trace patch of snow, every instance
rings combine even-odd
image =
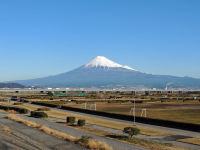
[[[136,70],[128,66],[123,66],[123,68],[136,71]]]
[[[110,60],[103,56],[98,56],[96,57],[92,60],[83,66],[87,68],[90,67],[97,67],[112,68],[122,68],[130,70],[136,71],[136,70],[128,66],[124,66],[119,64],[115,62]]]

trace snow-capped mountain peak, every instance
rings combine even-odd
[[[124,66],[119,64],[115,62],[110,60],[103,56],[98,56],[96,57],[89,62],[84,65],[85,68],[92,67],[96,67],[97,69],[97,67],[112,68],[122,68],[135,71],[136,70],[128,66]]]
[[[29,86],[49,87],[78,88],[78,89],[83,88],[88,88],[94,90],[94,88],[107,89],[111,89],[116,88],[120,90],[126,88],[130,90],[140,90],[156,88],[160,89],[163,88],[169,87],[169,82],[174,84],[170,84],[170,88],[179,89],[181,88],[186,89],[186,88],[191,89],[196,89],[196,90],[200,89],[200,79],[170,76],[164,75],[156,75],[148,74],[137,71],[130,67],[121,65],[110,60],[102,56],[98,56],[86,64],[79,67],[71,71],[52,76],[47,77],[28,80],[12,81],[13,82],[18,83]]]

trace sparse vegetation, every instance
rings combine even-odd
[[[6,126],[4,126],[2,130],[7,133],[10,132],[10,128]]]

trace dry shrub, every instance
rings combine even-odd
[[[9,131],[10,133],[10,128],[6,126],[4,127],[3,127],[2,131],[3,129],[3,131],[8,133]]]
[[[112,150],[112,147],[108,146],[107,143],[106,143],[99,141],[93,139],[92,137],[88,136],[82,136],[81,138],[77,139],[75,143],[79,143],[77,144],[81,145],[90,149],[99,150]]]
[[[90,149],[96,149],[97,147],[97,142],[92,139],[91,138],[88,142],[88,144],[87,144]]]
[[[113,150],[111,146],[110,148],[109,144],[108,146],[107,143],[99,141],[93,140],[95,139],[91,139],[88,141],[88,145],[89,149],[104,150]]]

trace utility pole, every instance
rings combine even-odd
[[[133,114],[133,120],[134,118],[133,123],[133,125],[136,125],[135,118],[136,120],[135,114],[136,116],[136,112],[135,109],[136,111],[135,104],[135,99],[134,102],[134,107],[130,109],[130,113],[128,113],[132,116]]]
[[[134,113],[133,111],[134,115],[134,125],[136,125],[135,122],[135,99],[134,101]]]

